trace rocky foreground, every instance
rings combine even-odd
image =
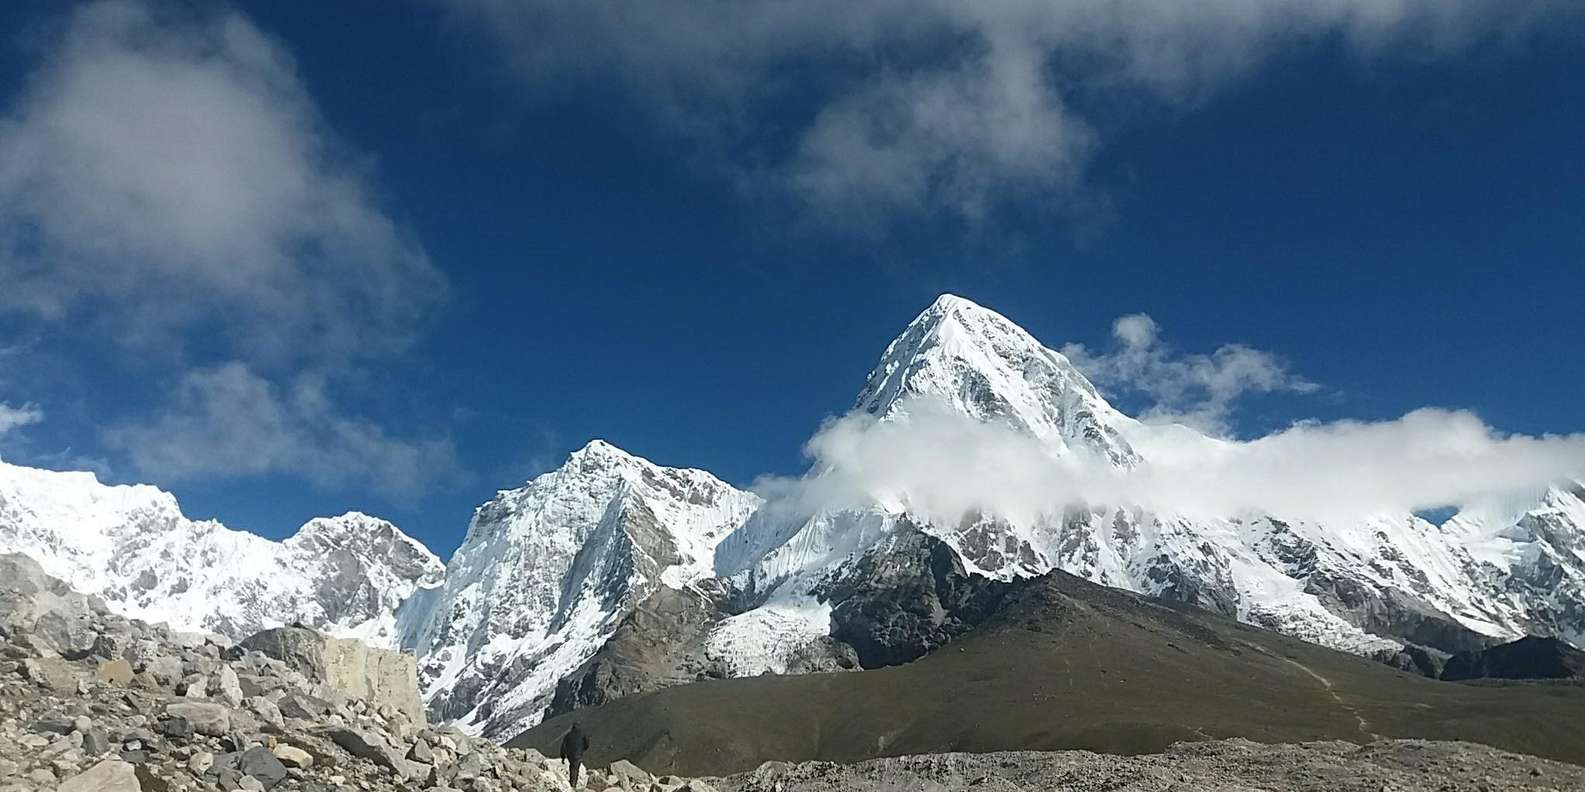
[[[564,764],[530,749],[503,748],[452,729],[428,727],[418,703],[411,656],[371,649],[300,628],[269,629],[234,645],[219,637],[180,633],[109,613],[101,601],[71,591],[25,557],[0,555],[0,792],[144,792],[310,790],[315,792],[431,789],[440,792],[571,792]],[[825,762],[767,763],[753,771],[722,779],[656,778],[625,760],[588,772],[581,789],[640,792],[787,792],[949,790],[1325,791],[1382,790],[1585,790],[1585,768],[1465,743],[1382,740],[1365,746],[1342,742],[1269,745],[1227,740],[1177,744],[1161,754],[1127,757],[1076,751],[930,755],[881,759],[846,765]]]
[[[856,792],[1044,790],[1070,792],[1250,792],[1265,790],[1295,792],[1505,792],[1509,790],[1585,790],[1585,768],[1467,743],[1385,739],[1365,746],[1339,741],[1268,745],[1235,739],[1176,744],[1164,753],[1129,757],[1078,751],[927,755],[879,759],[848,765],[823,762],[767,763],[753,772],[711,781],[725,792]]]
[[[419,705],[412,657],[326,637],[302,627],[267,630],[234,645],[219,637],[181,633],[110,613],[101,600],[74,592],[23,555],[0,555],[0,792],[184,792],[188,790],[366,790],[433,789],[442,792],[570,792],[565,764],[530,750],[506,749],[451,728],[429,728]],[[619,762],[607,769],[590,771],[582,788],[685,792],[711,792],[702,782],[670,777],[654,778],[631,764]]]

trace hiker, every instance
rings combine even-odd
[[[578,786],[582,756],[589,746],[589,740],[576,721],[561,741],[560,750],[560,758],[568,762],[569,768],[569,778],[571,786],[575,788]]]

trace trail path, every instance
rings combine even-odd
[[[1320,683],[1328,695],[1342,708],[1350,713],[1357,722],[1360,732],[1375,740],[1383,739],[1382,735],[1371,730],[1369,722],[1356,707],[1348,703],[1337,693],[1331,680],[1308,666],[1290,657],[1276,655],[1262,648],[1249,644],[1245,644],[1266,655],[1283,661],[1288,664],[1293,666]]]

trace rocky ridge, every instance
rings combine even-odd
[[[186,790],[372,790],[427,789],[467,792],[570,792],[565,765],[532,751],[502,748],[449,727],[430,728],[418,707],[412,659],[379,649],[357,649],[304,628],[290,627],[264,633],[234,645],[217,636],[196,636],[114,614],[101,599],[75,592],[24,555],[0,556],[0,792],[182,792]],[[652,776],[620,761],[607,770],[591,770],[583,789],[710,792],[702,782]]]
[[[440,586],[422,589],[399,611],[400,647],[416,653],[431,716],[459,723],[469,730],[504,739],[537,722],[553,698],[559,681],[590,659],[643,600],[662,588],[682,590],[711,575],[717,543],[760,505],[759,497],[726,484],[704,471],[656,465],[598,440],[572,454],[564,465],[516,489],[503,491],[477,510]]]

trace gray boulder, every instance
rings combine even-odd
[[[405,778],[411,774],[411,768],[407,761],[378,735],[372,732],[350,728],[336,728],[328,731],[326,735],[341,748],[354,756],[369,759]]]
[[[217,703],[192,701],[194,702],[174,702],[166,705],[167,715],[185,718],[197,733],[209,736],[223,736],[231,730],[231,712],[223,705]]]
[[[59,785],[56,792],[141,792],[141,787],[133,765],[118,759],[107,759],[96,764],[87,770],[69,778]]]
[[[29,633],[35,646],[61,656],[75,658],[90,655],[100,632],[94,625],[108,614],[102,600],[73,591],[63,582],[46,574],[38,563],[27,555],[0,553],[0,632],[9,635]]]
[[[410,722],[420,725],[427,723],[417,684],[416,661],[412,654],[372,648],[357,640],[332,638],[307,628],[283,627],[260,632],[242,641],[234,650],[256,651],[283,662],[312,681],[324,684],[346,696],[365,700],[373,707],[387,706],[404,714]]]
[[[254,747],[242,752],[235,767],[238,771],[259,781],[266,790],[272,788],[286,778],[287,772],[286,767],[269,749],[262,747]]]

